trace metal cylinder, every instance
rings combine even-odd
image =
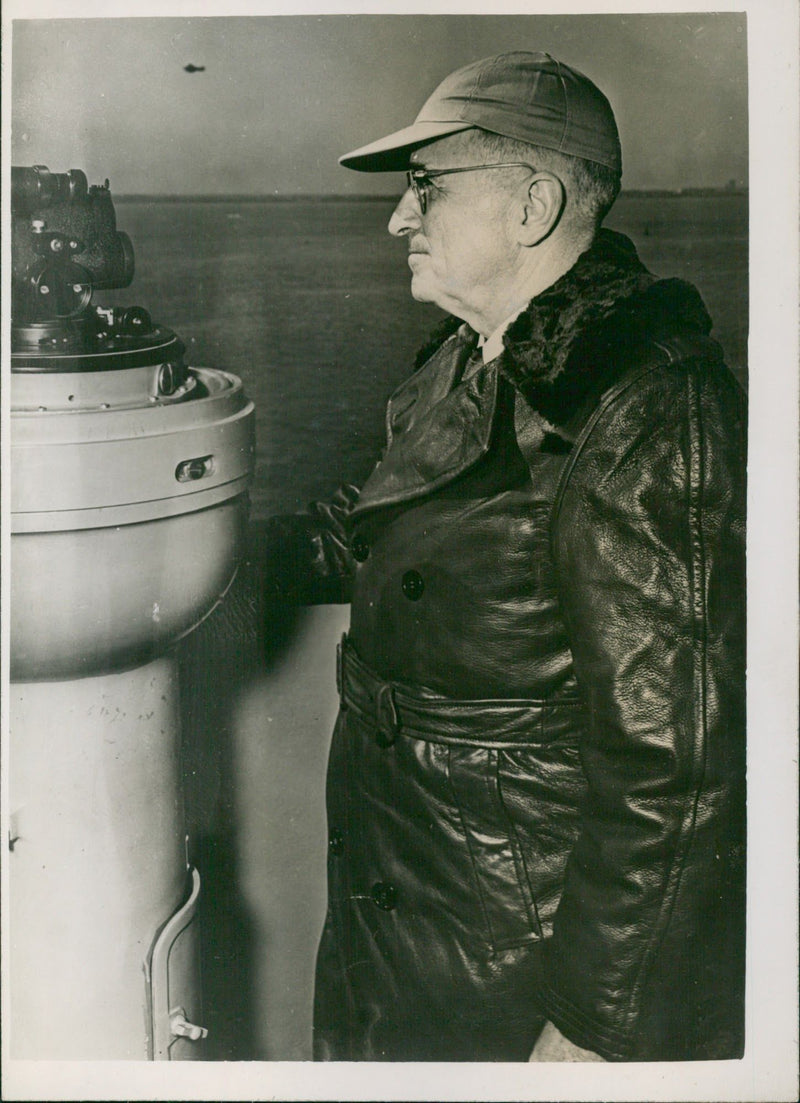
[[[132,275],[133,257],[126,237],[117,231],[108,185],[87,190],[83,173],[51,174],[41,166],[14,172],[14,317],[11,386],[11,479],[9,849],[10,1017],[2,1024],[12,1058],[34,1060],[171,1059],[201,1056],[203,1037],[195,925],[201,879],[188,863],[179,762],[180,731],[174,643],[209,615],[234,579],[254,458],[253,409],[236,376],[184,365],[182,343],[140,308],[90,311],[91,287],[124,286]]]
[[[166,656],[134,669],[65,681],[13,682],[10,688],[10,951],[10,1052],[14,1058],[48,1060],[146,1059],[153,1051],[145,964],[158,930],[182,903],[187,891],[187,863],[179,776],[177,679],[174,661]],[[192,1015],[199,1016],[190,975],[189,992],[180,998],[176,977],[174,999]]]

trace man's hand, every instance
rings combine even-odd
[[[582,1048],[569,1041],[549,1020],[545,1025],[534,1047],[529,1062],[605,1062],[603,1058],[593,1051]]]

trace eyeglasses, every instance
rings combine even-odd
[[[506,162],[504,163],[487,164],[446,169],[427,169],[422,167],[410,170],[406,174],[408,187],[412,190],[420,208],[421,214],[425,214],[427,209],[428,189],[432,186],[435,178],[451,174],[509,167],[524,167],[535,173],[534,167],[529,164],[521,162]]]

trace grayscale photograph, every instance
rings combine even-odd
[[[752,964],[771,928],[753,906],[765,804],[752,751],[770,736],[757,722],[763,617],[753,612],[751,548],[764,530],[756,416],[767,371],[780,406],[780,372],[797,373],[790,346],[765,363],[753,260],[759,254],[752,171],[763,135],[756,122],[751,11],[481,12],[186,13],[32,17],[17,3],[4,26],[4,517],[3,1062],[33,1077],[15,1098],[734,1099],[793,1098],[792,1042],[768,1062],[763,1041],[797,1035],[789,1021],[770,1034]],[[145,1069],[142,1097],[127,1083],[41,1077],[60,1066]],[[790,756],[782,736],[770,752],[790,844]],[[651,1095],[620,1093],[619,1069],[650,1067]],[[447,1095],[403,1076],[450,1068]],[[339,1076],[364,1062],[373,1078],[348,1094]],[[791,957],[759,974],[792,976]]]

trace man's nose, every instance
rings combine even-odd
[[[421,214],[418,203],[412,189],[408,187],[401,197],[388,223],[388,232],[394,236],[402,236],[418,229],[421,224]]]

